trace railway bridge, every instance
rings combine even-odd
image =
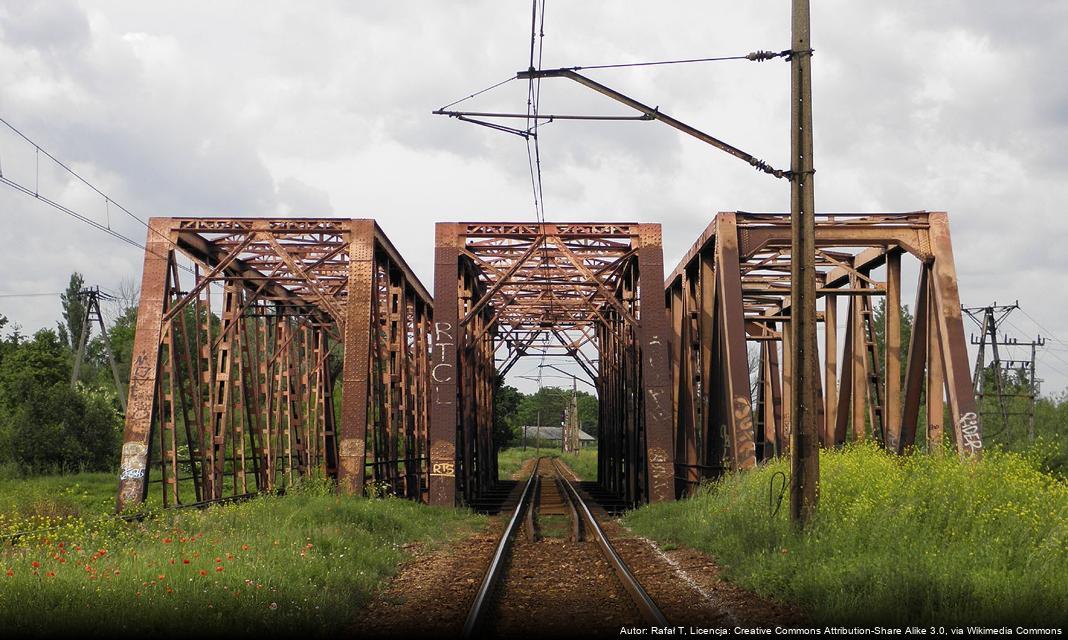
[[[790,334],[790,239],[788,214],[719,213],[666,280],[659,223],[499,222],[438,223],[436,230],[433,299],[374,221],[330,218],[154,218],[149,223],[117,495],[120,510],[144,501],[153,486],[166,506],[202,504],[282,490],[304,477],[331,477],[345,492],[384,491],[433,504],[479,504],[500,485],[493,434],[494,390],[520,358],[570,358],[591,379],[599,400],[598,483],[606,495],[627,506],[690,494],[702,479],[749,468],[789,449]],[[947,214],[922,212],[819,215],[816,228],[822,369],[811,374],[820,385],[821,446],[870,438],[898,454],[924,441],[938,447],[946,440],[963,456],[977,455],[983,448],[969,375]],[[902,262],[916,274],[914,319],[907,345],[901,341]],[[887,301],[881,318],[872,300],[879,296]]]

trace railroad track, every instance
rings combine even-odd
[[[494,613],[511,604],[502,595],[509,578],[509,569],[522,552],[530,553],[534,545],[547,536],[561,538],[563,519],[567,521],[568,541],[576,543],[592,543],[597,547],[602,563],[581,562],[582,558],[568,565],[569,570],[586,571],[585,580],[601,581],[597,590],[608,592],[621,587],[640,620],[649,625],[668,626],[665,617],[613,547],[575,485],[565,474],[566,469],[556,458],[539,458],[524,486],[520,497],[502,534],[469,612],[463,630],[463,635],[468,638],[483,635],[488,631]],[[604,564],[611,567],[611,576],[599,569]],[[525,586],[508,584],[509,593]],[[515,549],[518,537],[524,537],[519,549]],[[567,602],[556,602],[555,607],[567,607]],[[623,608],[628,603],[618,603]]]

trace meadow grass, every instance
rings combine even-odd
[[[583,480],[597,480],[597,448],[585,448],[574,454],[564,453],[557,448],[537,448],[529,446],[525,449],[518,447],[514,447],[503,449],[498,452],[498,472],[501,479],[515,479],[525,461],[536,458],[537,456],[557,458],[562,460]]]
[[[282,497],[263,497],[239,504],[216,506],[205,510],[167,511],[138,523],[91,517],[63,517],[61,526],[34,537],[24,537],[0,550],[0,629],[13,634],[164,631],[168,635],[234,632],[242,635],[292,633],[325,637],[346,631],[356,612],[408,554],[405,545],[415,542],[435,545],[481,527],[484,520],[468,511],[429,507],[397,498],[371,499],[335,495],[325,484],[312,484]],[[16,524],[17,514],[7,511],[5,527]]]
[[[78,518],[107,515],[114,512],[118,480],[118,473],[93,473],[85,472],[72,474],[22,477],[8,477],[0,481],[0,516],[25,522],[34,517],[55,519],[70,516]]]
[[[705,485],[693,499],[647,506],[627,515],[624,522],[636,532],[668,544],[688,546],[712,554],[724,568],[726,578],[768,597],[802,606],[816,623],[865,623],[934,625],[1029,622],[1060,627],[1068,621],[1068,484],[1039,471],[1031,461],[1014,454],[988,452],[980,462],[962,462],[952,455],[890,456],[869,444],[821,454],[821,493],[818,514],[805,533],[797,532],[787,520],[788,495],[779,508],[778,496],[789,462],[779,461]]]

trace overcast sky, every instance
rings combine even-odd
[[[426,285],[432,284],[433,222],[448,220],[534,220],[525,146],[520,138],[430,115],[431,110],[505,78],[528,64],[530,6],[528,1],[154,2],[5,0],[0,13],[0,115],[139,216],[243,215],[322,215],[376,218]],[[1050,339],[1037,367],[1047,394],[1068,388],[1068,288],[1063,280],[1068,242],[1068,85],[1062,59],[1068,48],[1068,3],[1058,0],[1012,3],[990,0],[897,1],[813,0],[813,61],[816,198],[819,211],[948,210],[963,303],[1021,302],[1005,329],[1023,339],[1040,333]],[[670,270],[718,210],[786,210],[789,187],[657,122],[552,123],[540,134],[547,219],[661,221],[665,231],[665,261]],[[655,3],[547,0],[543,66],[552,67],[740,54],[789,48],[789,0]],[[596,71],[589,75],[781,167],[788,166],[788,64],[773,60]],[[139,251],[6,187],[0,186],[5,238],[0,265],[0,311],[27,331],[53,325],[60,312],[58,296],[14,297],[9,294],[59,292],[74,269],[110,290],[141,271]],[[42,162],[38,176],[32,147],[1,131],[0,164],[4,175],[107,225],[143,241],[145,229]],[[558,79],[542,84],[542,113],[626,113],[619,106],[573,83]],[[515,81],[462,105],[470,108],[525,111],[525,86]]]

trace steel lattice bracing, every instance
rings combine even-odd
[[[436,310],[432,355],[431,502],[451,505],[458,498],[473,504],[496,482],[496,453],[492,439],[493,396],[496,383],[522,356],[572,357],[595,383],[600,399],[600,483],[620,499],[630,503],[673,498],[670,413],[667,362],[667,324],[661,296],[663,268],[660,226],[653,224],[560,223],[438,223],[436,240],[435,289]]]
[[[145,500],[150,483],[159,483],[164,507],[282,489],[300,477],[320,474],[337,479],[345,491],[360,492],[368,480],[387,485],[395,494],[422,499],[428,479],[428,372],[432,299],[373,220],[241,218],[153,218],[149,226],[131,374],[118,495],[118,509]]]
[[[944,402],[948,399],[952,440],[961,455],[978,455],[982,444],[968,364],[947,215],[941,211],[895,214],[845,214],[816,216],[817,296],[820,300],[822,373],[818,412],[822,414],[821,445],[832,446],[869,437],[897,453],[916,444],[918,425],[926,422],[928,443],[942,444]],[[703,476],[715,475],[725,468],[743,469],[788,449],[790,438],[790,319],[790,218],[786,214],[719,213],[666,282],[666,299],[673,328],[671,358],[678,493],[690,492]],[[919,263],[911,342],[903,346],[900,320],[902,256],[913,256]],[[877,337],[873,298],[886,297],[885,334]],[[921,399],[925,400],[926,420],[920,421]],[[749,359],[748,346],[759,351],[759,358]],[[877,345],[881,339],[887,348],[881,358]]]

